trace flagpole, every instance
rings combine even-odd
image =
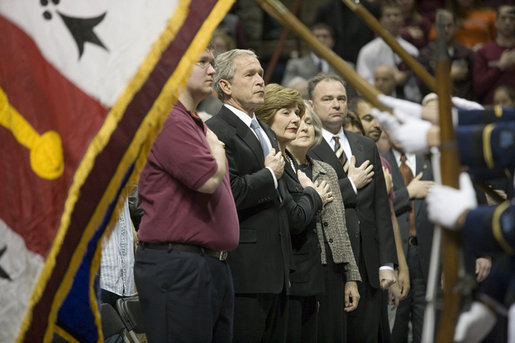
[[[426,303],[424,315],[423,329],[421,339],[421,343],[434,343],[434,331],[436,320],[436,304],[439,275],[440,273],[440,251],[442,240],[442,229],[439,225],[435,225],[434,227],[429,269],[426,293],[425,299]],[[437,151],[432,151],[432,164],[435,182],[441,185],[440,160],[440,153],[437,148],[432,148]]]
[[[441,170],[442,184],[459,189],[459,158],[452,118],[450,66],[450,61],[446,47],[443,20],[437,20],[437,33],[436,58],[437,62],[436,69],[437,88],[439,112],[440,134]],[[454,333],[459,311],[460,297],[456,287],[458,280],[458,252],[460,237],[458,232],[444,229],[442,246],[443,262],[443,307],[437,339],[437,343],[449,343],[453,342]]]

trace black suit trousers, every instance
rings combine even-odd
[[[234,294],[231,272],[227,263],[206,255],[195,253],[160,250],[138,247],[135,257],[134,271],[143,317],[143,323],[149,343],[178,342],[190,343],[195,342],[231,342],[232,337]]]
[[[345,300],[344,296],[345,286],[344,266],[341,264],[335,264],[331,253],[327,253],[327,265],[323,266],[324,273],[325,291],[319,296],[320,306],[318,332],[318,342],[346,342],[347,320],[347,314],[344,309],[345,307]],[[325,250],[329,252],[331,251],[327,242],[325,242]]]
[[[360,297],[358,308],[354,311],[348,314],[347,327],[347,342],[352,343],[373,343],[380,342],[381,332],[382,295],[381,289],[372,287],[368,281],[365,270],[362,253],[358,264],[363,281],[357,284]]]
[[[263,293],[255,294],[235,294],[234,319],[234,337],[233,342],[237,343],[270,342],[286,342],[286,336],[288,320],[288,297],[284,291],[278,294]]]

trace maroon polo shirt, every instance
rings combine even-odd
[[[142,209],[145,213],[142,218],[138,233],[139,241],[151,243],[173,242],[196,245],[214,250],[234,250],[239,242],[239,222],[230,184],[228,168],[223,181],[213,194],[207,194],[195,191],[201,186],[217,171],[217,163],[211,153],[206,137],[207,127],[197,115],[188,111],[179,101],[172,110],[153,146],[139,180],[138,189]]]

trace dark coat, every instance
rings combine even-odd
[[[372,287],[379,288],[379,267],[388,263],[396,264],[397,260],[391,220],[382,166],[376,145],[372,140],[348,131],[344,131],[356,160],[356,167],[368,159],[374,166],[374,176],[371,182],[355,193],[349,180],[333,150],[324,139],[320,144],[311,150],[311,157],[326,162],[336,170],[344,204],[347,229],[354,253],[357,261],[360,261],[360,252],[363,256],[368,282]]]
[[[394,208],[398,223],[404,252],[407,257],[409,233],[409,216],[412,206],[412,202],[409,198],[408,192],[392,150],[389,150],[383,154],[392,167],[392,173],[393,189],[395,196],[394,201]],[[421,264],[421,268],[426,281],[428,276],[432,244],[434,226],[428,219],[426,207],[424,199],[414,199],[415,213],[415,218],[418,246],[418,253]],[[415,176],[423,172],[422,180],[427,181],[434,181],[432,167],[429,159],[423,155],[416,155],[416,171]]]
[[[286,287],[288,293],[289,276],[290,270],[294,269],[292,258],[291,244],[289,226],[303,227],[312,221],[312,212],[321,207],[321,199],[313,188],[304,191],[305,195],[297,204],[288,192],[286,184],[282,179],[278,180],[278,188],[275,190],[273,177],[270,171],[264,167],[264,158],[261,146],[253,132],[234,113],[224,106],[217,115],[206,122],[208,126],[218,137],[224,143],[229,166],[231,186],[237,209],[240,225],[240,240],[238,248],[229,254],[228,261],[232,271],[236,293],[279,293]],[[273,146],[278,151],[277,141],[274,133],[265,123],[259,122]]]

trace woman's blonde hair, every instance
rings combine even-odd
[[[278,110],[282,108],[287,108],[297,104],[299,109],[298,113],[299,117],[303,117],[305,110],[305,106],[302,98],[299,92],[293,89],[284,87],[275,83],[266,85],[265,90],[264,104],[255,111],[256,116],[270,126]]]

